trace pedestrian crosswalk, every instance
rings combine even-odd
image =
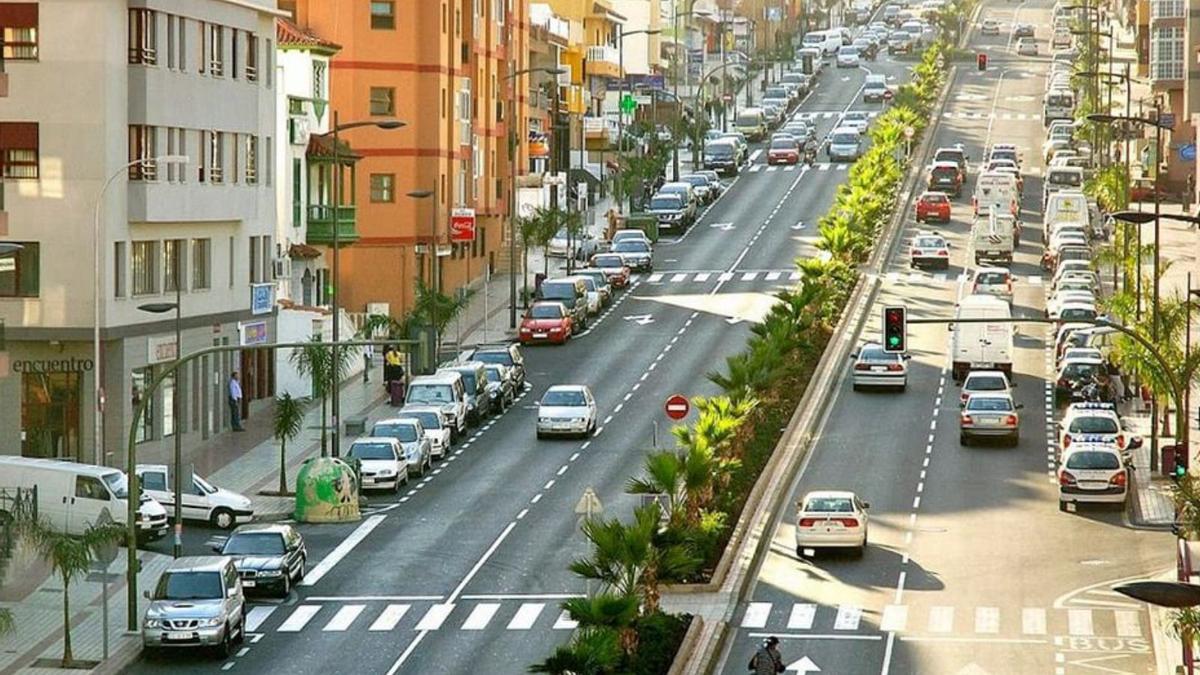
[[[876,610],[852,604],[829,606],[812,603],[749,602],[738,623],[742,629],[751,630],[825,633],[830,631],[834,634],[872,631],[935,635],[966,634],[985,636],[1017,635],[1032,636],[1059,635],[1095,637],[1141,638],[1146,636],[1149,619],[1143,609],[1047,608],[1041,607],[1003,608],[992,606],[963,607],[947,606],[920,607],[901,604],[890,604]]]
[[[784,172],[794,172],[798,170],[799,165],[782,165],[752,164],[747,169],[748,173],[773,172],[781,171]],[[848,163],[816,163],[812,165],[811,170],[820,171],[838,171],[843,172],[847,171],[852,164]]]
[[[778,270],[758,270],[733,272],[713,271],[658,272],[645,275],[635,276],[635,280],[639,280],[643,283],[656,285],[669,283],[674,284],[686,284],[712,282],[754,282],[758,281],[775,282],[793,282],[801,280],[801,273],[792,269],[782,269]]]
[[[943,119],[994,119],[1015,121],[1034,120],[1042,119],[1040,115],[1036,113],[1005,113],[983,112],[961,112],[947,111],[942,114]]]
[[[534,600],[472,600],[450,603],[429,600],[402,602],[391,602],[384,600],[341,601],[305,600],[294,606],[274,605],[251,606],[246,615],[246,631],[252,634],[281,633],[292,634],[364,631],[370,633],[454,630],[477,632],[495,628],[517,632],[539,629],[558,631],[574,630],[578,624],[560,607],[563,597],[551,599],[547,597]]]
[[[907,273],[899,272],[888,272],[884,278],[888,284],[903,284],[958,283],[963,275],[943,273],[933,273],[922,271],[912,271]],[[1014,285],[1026,284],[1034,286],[1043,286],[1044,278],[1039,275],[1030,275],[1024,276],[1012,275]]]
[[[804,120],[829,119],[840,118],[844,112],[840,111],[802,111],[794,114],[793,118]],[[869,118],[875,118],[881,113],[877,109],[870,111],[861,111],[867,113]],[[861,112],[859,111],[850,111],[853,112]]]

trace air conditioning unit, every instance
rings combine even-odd
[[[288,121],[289,137],[290,142],[295,145],[307,145],[311,132],[309,118],[305,117],[289,117]]]
[[[291,274],[291,262],[290,258],[284,257],[274,259],[273,268],[273,278],[277,280],[290,278]]]

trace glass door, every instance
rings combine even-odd
[[[81,374],[77,372],[55,373],[22,373],[22,455],[28,457],[59,458],[81,462],[80,445],[81,390],[82,382]]]

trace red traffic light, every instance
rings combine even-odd
[[[977,56],[977,64],[978,70],[983,71],[987,68],[988,55],[984,53],[978,53]]]

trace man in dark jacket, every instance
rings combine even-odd
[[[773,675],[784,672],[785,668],[778,646],[779,639],[773,636],[766,639],[762,646],[752,658],[749,664],[749,670],[757,675]]]

